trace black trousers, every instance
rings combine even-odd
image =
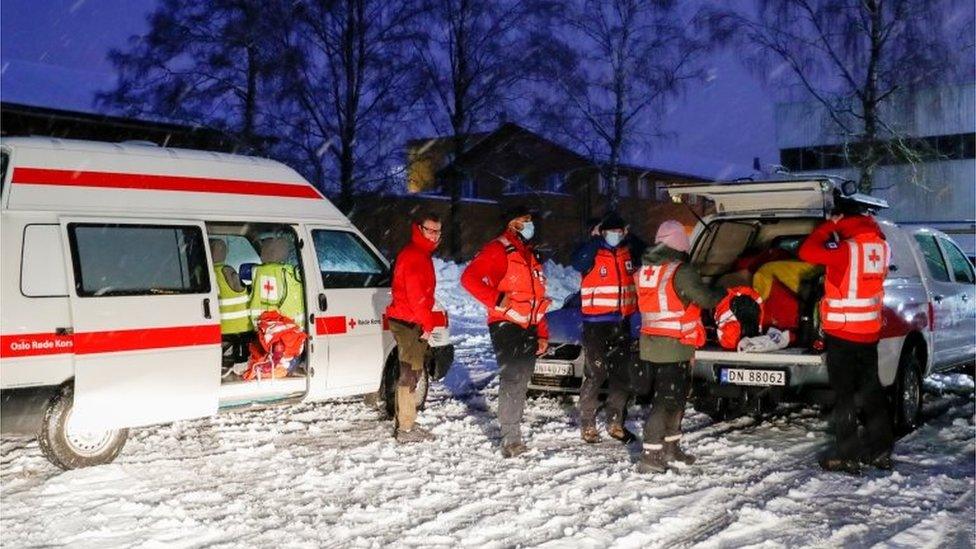
[[[645,448],[650,450],[661,449],[664,442],[677,442],[681,436],[681,422],[684,415],[690,381],[691,370],[689,362],[665,363],[650,363],[641,361],[645,369],[653,370],[652,383],[653,396],[650,413],[645,423],[643,436]]]
[[[630,324],[629,320],[614,322],[583,322],[583,343],[586,361],[584,375],[579,398],[581,424],[582,428],[595,427],[596,414],[599,403],[599,393],[603,384],[609,380],[609,393],[606,403],[606,419],[608,424],[623,424],[626,418],[626,405],[629,398],[629,380],[628,371],[632,341],[630,335]]]
[[[835,456],[841,459],[868,459],[883,453],[890,453],[894,440],[888,402],[878,376],[878,343],[865,344],[853,342],[830,336],[825,339],[827,366],[831,387],[836,397],[832,418],[836,442]],[[864,421],[863,430],[858,427],[858,403]]]
[[[499,368],[499,394],[498,413],[503,445],[513,444],[521,441],[521,433],[520,426],[524,409],[528,384],[535,367],[538,344],[536,327],[523,328],[510,322],[497,322],[489,325],[489,332]]]

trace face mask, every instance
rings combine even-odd
[[[623,239],[623,233],[615,231],[609,231],[604,234],[604,238],[607,244],[612,247],[616,247],[620,244]]]
[[[524,223],[521,229],[518,231],[522,238],[526,240],[530,240],[534,235],[534,226],[533,222],[529,221]]]

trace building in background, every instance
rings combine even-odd
[[[590,159],[516,124],[506,123],[492,131],[468,136],[465,153],[451,162],[452,139],[448,137],[413,139],[406,144],[406,193],[359,198],[351,217],[368,237],[391,255],[408,239],[407,219],[419,210],[433,210],[443,216],[445,230],[449,230],[449,189],[445,183],[455,176],[461,181],[462,248],[459,259],[468,259],[501,229],[500,215],[510,204],[519,203],[535,208],[543,219],[537,226],[537,245],[548,256],[560,262],[567,261],[575,243],[586,235],[592,222],[606,213],[608,208],[607,193],[610,183],[601,174],[601,165]],[[645,240],[654,235],[660,222],[669,218],[679,219],[691,228],[696,221],[696,214],[685,205],[674,203],[667,194],[668,186],[676,183],[705,181],[711,179],[707,174],[676,171],[626,164],[620,167],[616,184],[620,198],[619,212],[632,224],[631,230]]]
[[[886,158],[876,170],[873,194],[887,200],[892,207],[882,215],[899,223],[932,226],[950,234],[970,257],[976,255],[976,125],[976,84],[928,88],[894,97],[889,123],[909,137],[915,149],[921,152],[921,161],[913,165],[899,158]],[[843,140],[819,103],[815,102],[778,103],[775,111],[776,135],[782,165],[793,173],[822,173],[857,179],[857,170],[850,166],[843,152]]]

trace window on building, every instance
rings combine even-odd
[[[471,175],[465,175],[461,182],[461,186],[460,193],[462,198],[477,198],[477,186],[476,182]]]
[[[976,283],[976,277],[974,277],[972,265],[966,257],[958,248],[955,244],[945,239],[939,239],[948,260],[955,282],[959,283],[970,284]]]
[[[565,174],[561,173],[552,173],[547,176],[545,180],[545,190],[554,193],[561,193],[565,192]]]
[[[523,194],[528,192],[529,188],[525,174],[514,174],[508,178],[508,182],[506,188],[506,193],[513,194]]]
[[[29,297],[68,297],[68,284],[62,252],[61,227],[56,224],[31,224],[24,227],[20,285],[22,295]]]
[[[621,175],[617,177],[617,192],[620,197],[628,197],[632,196],[631,182],[629,177]]]
[[[643,199],[650,199],[655,198],[655,195],[653,185],[649,178],[646,176],[641,176],[638,181],[638,198]]]
[[[602,174],[598,174],[598,193],[601,195],[608,195],[609,191],[606,178]]]
[[[355,233],[337,230],[312,230],[312,236],[324,288],[367,288],[382,287],[389,284],[389,271],[382,261]]]
[[[945,282],[950,281],[947,266],[934,236],[921,234],[913,235],[922,250],[929,273],[936,280]]]
[[[210,289],[209,274],[211,269],[206,260],[202,231],[197,226],[81,224],[68,224],[68,230],[74,268],[77,294],[82,297],[94,297],[128,295],[152,295],[208,293]]]
[[[666,182],[657,179],[654,183],[655,195],[655,199],[660,202],[671,202],[671,198],[668,192],[668,186]]]

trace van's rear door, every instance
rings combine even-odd
[[[707,184],[676,185],[669,187],[669,193],[674,200],[682,201],[684,196],[693,196],[705,198],[714,203],[716,214],[738,214],[772,212],[793,212],[814,215],[822,215],[833,207],[832,183],[821,180],[799,180],[781,182],[738,182]]]
[[[221,339],[216,285],[212,281],[212,269],[204,225],[194,221],[87,218],[61,218],[61,226],[69,276],[72,325],[64,329],[72,330],[75,367],[74,407],[71,420],[77,428],[101,429],[136,426],[209,415],[217,411],[220,379]]]

